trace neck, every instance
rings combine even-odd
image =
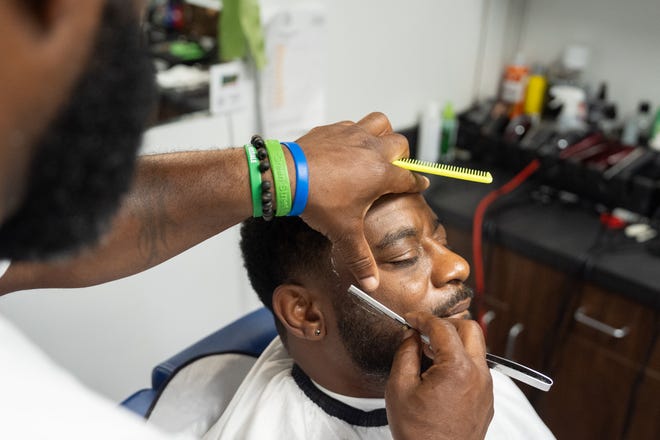
[[[346,396],[364,398],[383,398],[387,378],[380,374],[369,374],[357,367],[343,347],[333,344],[318,342],[307,343],[307,341],[297,345],[293,343],[289,348],[289,352],[294,360],[300,367],[314,382],[331,391]]]

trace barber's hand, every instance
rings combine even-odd
[[[386,391],[386,404],[389,424],[394,438],[398,440],[407,439],[483,439],[493,415],[493,399],[492,380],[485,359],[485,344],[482,331],[475,321],[437,318],[427,313],[406,314],[406,319],[430,338],[434,363],[427,371],[420,375],[422,343],[416,333],[404,340],[395,357]]]
[[[381,113],[371,113],[357,123],[343,122],[316,128],[296,141],[305,151],[309,166],[310,189],[307,207],[301,217],[311,227],[324,234],[333,243],[333,250],[341,256],[354,276],[367,291],[374,291],[378,286],[378,273],[376,264],[363,232],[363,222],[366,212],[375,200],[387,193],[420,192],[428,187],[428,179],[395,166],[391,162],[409,155],[407,140],[402,135],[394,133],[387,117]]]

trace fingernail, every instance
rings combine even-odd
[[[371,277],[362,278],[359,283],[368,291],[373,291],[377,289],[378,287],[378,281],[375,277],[371,276]]]

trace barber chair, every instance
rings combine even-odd
[[[147,419],[157,427],[169,432],[183,432],[200,436],[219,418],[247,373],[261,353],[277,334],[272,314],[266,308],[261,308],[239,319],[208,336],[158,365],[152,371],[151,388],[138,391],[122,402],[122,406]]]

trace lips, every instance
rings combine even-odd
[[[469,313],[468,309],[471,303],[471,298],[468,298],[461,301],[449,310],[446,314],[442,316],[443,318],[464,319],[469,317]]]

